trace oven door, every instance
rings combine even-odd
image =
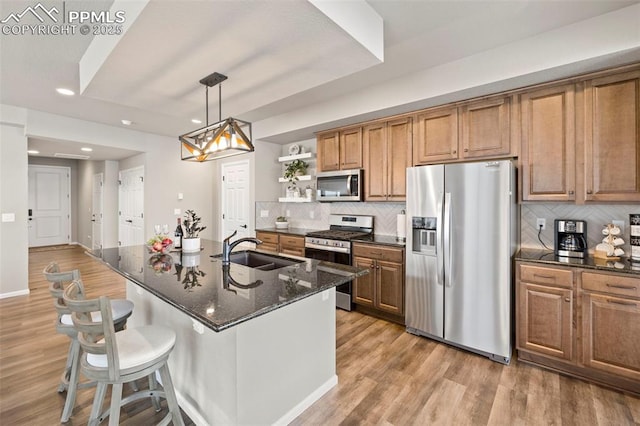
[[[351,265],[351,255],[347,253],[341,253],[325,250],[307,247],[305,249],[305,257],[340,264]],[[349,311],[352,311],[352,282],[350,281],[336,287],[336,307]]]

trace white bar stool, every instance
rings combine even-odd
[[[98,384],[88,425],[97,425],[108,416],[110,426],[119,425],[120,407],[144,397],[150,397],[159,412],[159,397],[166,398],[169,412],[159,424],[165,425],[172,421],[174,425],[184,426],[182,417],[175,394],[167,362],[169,356],[176,342],[176,334],[172,329],[160,326],[146,326],[115,332],[110,301],[105,295],[97,299],[85,300],[83,292],[83,288],[80,280],[75,280],[65,290],[63,296],[65,304],[72,312],[72,321],[78,333],[78,341],[82,349],[81,368],[84,375]],[[150,389],[139,391],[122,399],[122,385],[148,376]],[[104,398],[109,383],[112,387],[110,408],[101,413]],[[156,390],[156,371],[160,374],[163,390]]]
[[[95,386],[95,382],[79,383],[79,374],[80,346],[77,339],[77,333],[72,323],[71,312],[65,304],[63,298],[64,285],[80,278],[80,273],[78,269],[67,272],[60,272],[57,262],[52,262],[42,271],[49,284],[49,291],[54,300],[54,306],[57,312],[56,331],[66,335],[70,338],[70,342],[65,369],[62,375],[57,391],[61,392],[68,391],[60,421],[64,423],[68,421],[73,411],[77,389]],[[111,301],[115,330],[119,331],[125,328],[127,319],[132,313],[134,305],[131,301],[124,299],[116,299]]]

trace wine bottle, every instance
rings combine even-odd
[[[177,217],[177,225],[176,229],[174,233],[174,248],[179,249],[182,247],[182,242],[183,232],[181,224],[181,219]]]

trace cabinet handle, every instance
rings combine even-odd
[[[622,301],[614,300],[607,299],[608,304],[609,303],[622,305],[629,306],[636,306],[636,303],[630,302],[626,302]]]
[[[567,296],[564,300],[566,301],[564,302],[571,302],[571,299],[568,297]]]
[[[555,278],[554,276],[550,276],[546,275],[536,274],[534,272],[534,277],[546,279],[553,279],[555,282]]]
[[[587,190],[587,194],[592,194],[592,190]]]
[[[619,285],[615,284],[611,284],[607,283],[606,286],[612,288],[623,289],[632,290],[636,290],[636,287],[634,286]]]
[[[567,193],[570,195],[574,195],[574,191],[572,190],[571,190]]]
[[[456,154],[457,152],[458,151],[454,150],[453,149],[452,154]]]
[[[469,150],[470,149],[466,148],[465,147],[464,152],[468,152]]]
[[[382,255],[382,253],[380,252],[371,252],[371,254],[376,255]]]
[[[377,264],[376,269],[380,269],[380,266],[378,265]]]

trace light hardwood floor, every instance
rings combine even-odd
[[[337,310],[337,370],[340,383],[294,421],[293,425],[485,425],[640,425],[640,399],[521,363],[514,359],[508,367],[478,356],[423,338],[406,333],[403,327],[357,313]],[[56,334],[54,327],[55,314],[42,271],[49,261],[56,260],[63,270],[79,268],[90,297],[104,294],[114,297],[124,297],[124,279],[85,254],[81,248],[31,251],[29,260],[30,272],[29,277],[30,295],[0,300],[0,425],[53,425],[58,423],[66,395],[55,392],[64,365],[68,344],[67,337]],[[159,421],[167,410],[156,413],[146,399],[123,408],[121,423],[127,425],[148,425]],[[68,425],[86,424],[91,407],[94,388],[79,390],[75,409]],[[192,424],[186,416],[186,424]]]

